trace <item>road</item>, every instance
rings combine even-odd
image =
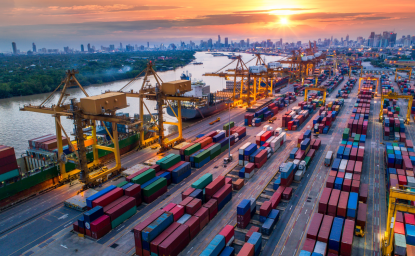
[[[45,243],[57,236],[60,236],[59,232],[66,232],[71,229],[68,224],[76,220],[80,213],[72,209],[68,209],[63,206],[63,201],[75,195],[81,188],[81,184],[76,184],[71,187],[67,185],[58,188],[19,205],[11,209],[0,214],[2,220],[0,223],[1,240],[0,249],[6,255],[19,255],[24,252],[33,247],[44,247]],[[197,135],[206,131],[222,129],[223,124],[229,117],[229,113],[225,111],[207,118],[185,129],[182,135],[187,139],[193,138]],[[128,168],[144,161],[156,155],[156,151],[148,148],[137,152],[131,152],[122,156],[122,163],[123,167]],[[140,212],[126,222],[124,226],[135,221],[153,209],[153,206],[158,204],[171,194],[175,193],[180,194],[177,190],[182,186],[171,186],[167,193],[147,207],[141,207]],[[237,125],[243,125],[245,109],[233,109],[231,112],[231,119]],[[208,168],[213,168],[216,161],[223,158],[218,158],[204,167],[191,174],[191,177],[187,178],[185,183],[191,184],[200,173],[206,173]],[[126,230],[122,229],[115,229],[101,241],[98,243],[104,243]],[[216,118],[220,117],[222,121],[212,125],[205,125]],[[123,178],[110,181],[104,186],[120,182]],[[282,89],[282,93],[292,90],[292,85]],[[244,140],[241,140],[237,145],[232,148],[235,155],[237,148]],[[227,171],[234,167],[228,164]],[[60,219],[61,213],[66,216]],[[40,208],[38,202],[43,202]],[[248,135],[245,139],[252,138]],[[109,164],[110,168],[114,163]],[[255,130],[263,129],[259,127]],[[23,241],[19,237],[24,237]]]

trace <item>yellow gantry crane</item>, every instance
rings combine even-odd
[[[121,169],[120,154],[118,142],[118,137],[117,124],[129,125],[133,125],[128,118],[121,116],[116,116],[114,111],[124,108],[128,106],[125,97],[121,94],[113,94],[103,97],[99,95],[90,97],[74,76],[79,72],[74,70],[67,70],[65,78],[47,98],[38,106],[25,105],[19,110],[52,115],[55,119],[58,159],[60,173],[59,178],[61,182],[66,181],[70,176],[79,175],[81,182],[85,183],[86,187],[95,185],[106,180],[109,175],[118,173]],[[96,135],[96,121],[111,122],[113,131],[112,135],[107,131],[114,145],[114,148],[98,145]],[[79,168],[67,173],[65,165],[68,159],[63,151],[62,131],[68,139],[69,144],[76,156],[71,160],[78,165]],[[101,166],[98,155],[98,149],[114,152],[116,163],[115,167],[108,169],[104,167],[97,171],[93,171]],[[83,128],[91,125],[93,141],[92,148],[94,160],[90,163],[87,163],[86,155],[87,151],[84,142]],[[75,130],[75,134],[77,141],[76,149],[71,142],[60,121],[61,117],[66,117],[74,120]],[[82,98],[79,103],[75,99],[71,99],[69,104],[65,104],[66,99],[70,96],[66,89],[74,86],[80,88],[86,97]],[[49,107],[45,106],[54,98],[54,94],[61,88],[62,88],[57,104],[54,104]]]
[[[412,67],[398,67],[397,69],[396,67],[395,76],[395,82],[397,81],[398,73],[398,71],[408,71],[409,73],[409,81],[411,81],[412,69]]]
[[[406,123],[409,124],[410,120],[411,111],[412,107],[413,97],[412,95],[400,95],[394,92],[390,92],[389,94],[385,95],[382,94],[381,97],[381,105],[379,117],[379,121],[382,122],[383,120],[383,109],[384,99],[397,99],[395,100],[402,99],[407,99],[408,101],[408,105],[406,117]]]
[[[363,73],[363,66],[361,65],[350,65],[349,68],[349,77],[351,76],[352,70],[352,69],[356,69],[356,68],[360,69],[360,73],[359,77],[361,77]]]
[[[380,87],[380,79],[376,77],[372,76],[369,76],[365,77],[361,77],[359,78],[358,89],[358,93],[360,93],[361,86],[361,82],[362,80],[365,81],[376,81],[377,83],[376,85],[375,96],[377,96],[378,91]]]
[[[308,102],[308,92],[311,91],[319,91],[323,92],[323,105],[325,105],[326,99],[326,92],[327,92],[326,88],[309,87],[306,87],[304,90],[304,101]]]
[[[198,98],[182,96],[184,93],[191,91],[191,81],[187,80],[182,80],[167,82],[163,82],[162,80],[154,70],[152,61],[149,61],[146,68],[137,76],[118,91],[123,93],[128,97],[140,98],[140,120],[144,120],[144,106],[151,117],[154,127],[157,131],[157,136],[144,140],[144,134],[143,123],[141,123],[140,136],[141,145],[145,147],[154,141],[158,139],[160,146],[159,152],[163,152],[174,146],[174,145],[183,141],[182,126],[181,104],[183,101],[196,103],[202,100]],[[169,140],[164,134],[164,124],[174,125],[178,127],[178,137]],[[128,86],[133,84],[143,72],[145,74],[141,88],[137,93],[132,90],[128,92],[122,92]],[[177,122],[166,122],[163,118],[164,113],[163,110],[166,107],[170,107],[178,121]],[[156,108],[158,116],[157,121],[153,116],[145,103],[144,99],[156,102]],[[153,86],[147,83],[150,76],[154,76],[157,85]],[[174,108],[178,108],[175,112]],[[172,105],[174,101],[176,104]]]
[[[382,239],[382,255],[387,256],[392,256],[393,254],[394,245],[393,241],[394,237],[394,230],[396,219],[396,215],[397,211],[410,213],[415,214],[415,207],[407,204],[398,203],[398,200],[415,201],[415,193],[411,191],[406,190],[402,190],[394,188],[391,188],[389,192],[389,196],[388,213],[386,229],[384,236]]]

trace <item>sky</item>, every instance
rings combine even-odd
[[[125,44],[140,45],[150,41],[150,45],[183,41],[187,43],[191,40],[199,44],[201,40],[212,38],[215,43],[220,34],[223,41],[226,36],[231,42],[249,38],[251,42],[270,39],[274,42],[282,37],[284,42],[291,42],[313,40],[328,38],[345,38],[347,34],[354,40],[359,36],[368,37],[372,30],[378,34],[384,31],[396,31],[398,39],[405,35],[415,35],[415,0],[350,0],[346,1],[330,0],[283,0],[237,0],[211,0],[207,1],[191,0],[152,0],[119,0],[115,1],[105,0],[0,0],[0,51],[12,51],[11,42],[16,42],[17,48],[23,51],[30,50],[32,42],[36,42],[37,48],[53,48],[63,50],[64,45],[79,50],[81,44],[90,43],[98,48],[112,44],[119,46],[120,41]]]

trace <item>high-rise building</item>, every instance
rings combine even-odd
[[[411,50],[411,56],[412,60],[415,60],[415,50],[414,46]]]
[[[297,41],[297,46],[300,47],[302,43],[300,42],[302,41]]]
[[[272,43],[271,39],[267,39],[267,47],[270,48],[271,48],[273,43]]]
[[[357,44],[360,45],[358,46],[363,45],[363,37],[357,37]]]
[[[220,46],[221,40],[221,38],[219,34],[218,36],[218,41],[217,41]]]
[[[89,52],[93,51],[92,50],[89,42],[87,45],[87,51]]]
[[[84,46],[85,45],[81,44],[81,52],[84,52]]]
[[[397,34],[393,32],[390,32],[389,39],[389,45],[392,47],[394,47],[396,43],[396,40]]]
[[[211,37],[208,41],[208,48],[212,48],[213,45]]]
[[[149,48],[149,42],[147,42],[147,48]]]
[[[245,41],[244,40],[240,40],[240,47],[245,47]]]
[[[122,43],[120,41],[120,51],[124,50],[123,49]]]
[[[37,52],[36,44],[33,42],[32,45],[32,49],[33,53]]]
[[[346,40],[348,43],[349,39],[349,35],[346,36]]]
[[[226,37],[225,40],[225,47],[228,47],[229,46],[228,41],[228,37]]]
[[[247,47],[250,47],[250,41],[248,37],[247,40]]]
[[[113,44],[109,46],[110,51],[114,51],[115,49],[115,44],[114,46]]]
[[[12,44],[13,54],[17,54],[17,47],[15,42],[12,42]]]

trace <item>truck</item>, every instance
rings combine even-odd
[[[327,167],[331,166],[332,159],[333,157],[333,153],[332,151],[328,151],[325,158],[324,165]]]

